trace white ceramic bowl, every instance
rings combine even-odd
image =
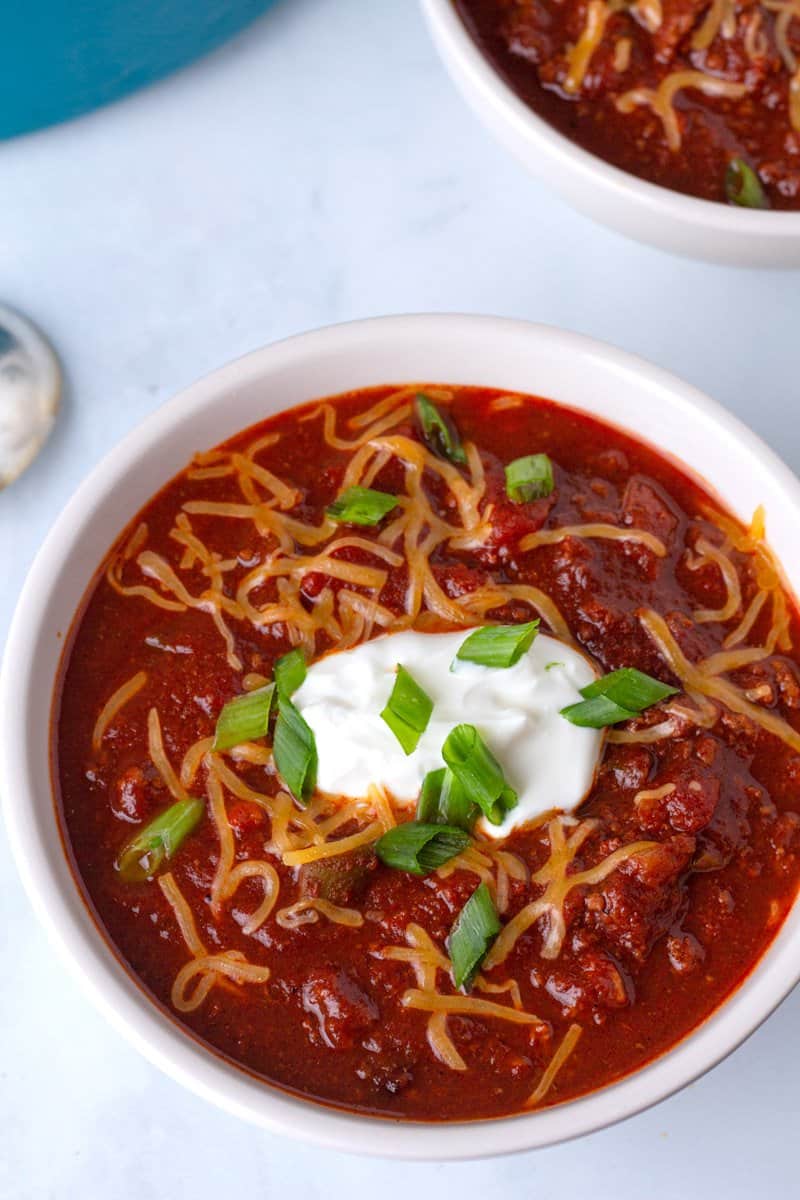
[[[534,113],[512,90],[475,44],[457,13],[452,0],[421,0],[433,39],[454,82],[485,125],[533,173],[558,192],[576,209],[625,235],[681,255],[741,266],[800,267],[800,212],[764,212],[735,207],[687,196],[637,178],[579,147]]]
[[[24,883],[40,919],[100,1010],[150,1060],[197,1093],[270,1130],[351,1151],[421,1159],[467,1158],[539,1147],[607,1125],[664,1098],[716,1063],[755,1029],[800,978],[800,906],[796,906],[758,968],[722,1008],[678,1046],[638,1073],[587,1097],[537,1113],[478,1123],[429,1126],[366,1118],[295,1098],[249,1075],[203,1047],[151,1002],[115,956],[84,905],[62,849],[51,792],[47,719],[64,636],[101,557],[134,513],[201,448],[206,448],[277,411],[315,397],[360,387],[415,379],[500,387],[551,397],[628,429],[703,474],[733,512],[746,519],[760,502],[766,506],[770,539],[795,587],[800,586],[800,485],[786,467],[748,430],[709,399],[672,376],[636,358],[583,337],[542,326],[491,318],[440,315],[385,318],[324,329],[259,350],[201,380],[150,416],[97,466],[62,513],[33,564],[15,615],[0,677],[0,784],[11,843]]]

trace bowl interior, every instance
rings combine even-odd
[[[785,466],[736,420],[694,389],[636,358],[584,338],[544,327],[487,318],[441,316],[389,318],[326,329],[260,350],[202,380],[156,412],[105,459],[76,494],[50,534],[31,571],[13,623],[0,682],[1,786],[13,849],[35,908],[57,945],[103,1012],[147,1057],[195,1091],[262,1126],[343,1149],[416,1158],[464,1158],[537,1147],[603,1126],[661,1099],[718,1061],[761,1022],[800,977],[800,911],[796,905],[760,966],[727,1003],[680,1045],[640,1072],[595,1094],[536,1114],[486,1122],[433,1127],[357,1117],[292,1097],[254,1078],[198,1044],[150,1001],[109,949],[77,891],[60,842],[49,779],[48,710],[65,634],[101,557],[130,518],[191,456],[270,414],[315,397],[369,385],[423,380],[491,386],[543,395],[620,425],[689,466],[745,521],[760,502],[766,507],[768,535],[795,590],[800,586],[800,551],[795,534],[800,516],[800,486]]]

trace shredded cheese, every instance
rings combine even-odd
[[[165,752],[161,727],[158,710],[154,707],[149,710],[148,717],[148,747],[150,759],[170,792],[176,800],[188,800],[188,794],[175,772]]]
[[[393,392],[367,409],[351,416],[346,423],[350,429],[365,429],[373,426],[375,422],[391,413],[395,414],[395,425],[397,422],[397,410],[405,407],[409,400],[416,396],[419,389],[416,385],[411,385]],[[438,403],[449,403],[451,396],[449,392],[442,389],[432,391],[428,388],[428,395]],[[378,435],[370,432],[370,438]]]
[[[643,789],[637,792],[634,797],[634,804],[637,809],[645,809],[655,801],[661,800],[672,794],[676,789],[675,783],[667,783],[657,788],[647,789]]]
[[[775,14],[774,31],[775,44],[786,68],[792,75],[797,69],[798,63],[797,58],[789,42],[789,27],[794,19],[800,19],[800,0],[761,0],[763,7]]]
[[[183,759],[180,770],[180,783],[186,789],[192,787],[198,772],[206,757],[213,745],[213,738],[209,737],[197,741],[188,749]]]
[[[336,420],[336,414],[332,405],[323,405],[321,409],[323,420],[324,437],[328,444],[339,450],[354,450],[367,442],[371,441],[409,417],[411,413],[411,403],[407,402],[396,408],[377,420],[355,438],[350,440],[339,437],[335,432]]]
[[[488,411],[495,412],[507,411],[511,409],[516,409],[524,406],[526,402],[524,397],[516,394],[512,394],[493,398],[490,402]]]
[[[556,958],[560,953],[566,933],[564,904],[569,893],[577,887],[599,883],[626,861],[654,848],[658,843],[647,841],[635,841],[614,851],[594,867],[572,873],[568,872],[580,848],[597,826],[592,820],[583,821],[566,837],[566,826],[562,817],[556,817],[547,824],[547,832],[550,845],[550,854],[543,867],[532,876],[532,882],[543,886],[544,890],[538,898],[523,908],[504,926],[490,950],[485,961],[485,968],[489,970],[505,960],[513,949],[519,937],[542,918],[547,918],[541,952],[542,957],[548,959]]]
[[[271,977],[269,968],[249,963],[243,954],[234,950],[209,955],[197,929],[193,914],[172,874],[168,872],[158,878],[158,882],[162,892],[172,908],[177,924],[192,957],[177,973],[171,991],[171,1001],[175,1009],[182,1013],[192,1012],[202,1005],[214,985],[228,979],[232,984],[265,983]]]
[[[306,898],[280,910],[276,915],[276,921],[283,928],[292,930],[311,923],[316,923],[321,915],[333,923],[355,928],[363,926],[364,920],[362,914],[357,910],[337,905],[323,898]]]
[[[219,765],[212,755],[207,780],[207,792],[210,810],[219,841],[219,851],[216,870],[211,887],[211,909],[217,916],[221,913],[223,904],[231,899],[245,879],[258,878],[263,886],[263,897],[261,903],[242,925],[243,933],[250,935],[255,933],[269,916],[277,900],[280,884],[277,873],[272,865],[262,860],[250,859],[234,865],[235,853],[234,833],[228,818],[224,794],[219,776]]]
[[[472,592],[466,593],[457,600],[457,604],[466,611],[471,624],[477,618],[483,619],[494,610],[501,608],[511,602],[522,602],[526,604],[544,620],[554,635],[570,645],[575,643],[565,619],[553,601],[542,590],[530,585],[518,584],[495,585],[489,584]]]
[[[191,960],[181,968],[176,977],[172,988],[171,1001],[177,1011],[187,1013],[193,1011],[202,1005],[211,989],[221,976],[237,984],[262,984],[268,981],[271,973],[269,968],[249,963],[241,952],[227,951]]]
[[[629,69],[633,45],[632,40],[628,37],[619,37],[615,43],[614,49],[613,64],[614,70],[620,74],[624,73]]]
[[[436,991],[438,973],[442,971],[452,984],[451,963],[431,938],[425,929],[415,923],[410,923],[406,929],[407,946],[393,946],[377,951],[378,957],[408,963],[415,974],[418,990],[427,994]],[[467,1066],[448,1033],[447,1012],[433,1012],[429,1018],[427,1028],[427,1040],[434,1056],[451,1070],[464,1071]]]
[[[550,1090],[558,1074],[574,1050],[582,1033],[582,1029],[580,1025],[573,1023],[568,1030],[545,1070],[538,1085],[527,1101],[525,1108],[531,1108],[540,1105]]]
[[[436,1013],[461,1014],[490,1017],[506,1021],[513,1024],[536,1025],[543,1026],[544,1022],[537,1015],[476,997],[459,994],[446,995],[436,992],[417,989],[408,989],[400,1000],[404,1007]]]
[[[708,48],[720,32],[727,41],[736,34],[736,15],[735,0],[713,0],[707,11],[703,22],[693,35],[691,45],[694,50],[704,50]]]
[[[146,672],[139,671],[115,691],[100,711],[93,730],[92,739],[92,746],[95,751],[99,750],[105,734],[119,712],[145,686],[148,677]]]
[[[166,872],[157,879],[162,892],[172,907],[179,929],[190,952],[197,958],[205,956],[207,952],[204,944],[198,933],[194,916],[179,887],[171,872]]]
[[[789,110],[790,122],[795,132],[800,133],[800,66],[798,66],[791,78],[789,86]]]
[[[719,701],[732,711],[747,717],[766,732],[773,734],[794,750],[800,753],[800,734],[787,721],[749,701],[741,690],[728,680],[711,673],[704,664],[692,664],[682,652],[664,619],[652,610],[646,609],[639,612],[639,620],[660,651],[665,660],[687,689]],[[730,664],[731,659],[721,663],[721,656],[714,656],[715,662],[711,665],[718,669]],[[767,652],[765,648],[758,653],[763,659]]]
[[[744,43],[746,54],[752,62],[766,57],[769,52],[769,42],[763,27],[763,15],[760,9],[753,9],[746,20]]]
[[[606,736],[607,742],[611,744],[653,744],[666,738],[673,736],[677,728],[674,720],[669,719],[642,730],[633,730],[609,729]]]
[[[586,11],[585,24],[578,41],[567,53],[568,70],[563,83],[563,90],[572,96],[580,91],[593,55],[601,43],[609,17],[621,6],[613,0],[589,0]]]
[[[697,555],[686,563],[690,571],[696,571],[709,564],[715,565],[719,570],[726,588],[727,597],[725,602],[719,610],[705,609],[695,610],[694,619],[697,623],[720,622],[728,621],[740,610],[742,602],[739,576],[733,563],[724,550],[711,544],[707,539],[701,536],[697,541],[695,547]]]
[[[283,856],[283,863],[288,866],[297,866],[340,855],[369,844],[377,840],[385,830],[383,824],[379,821],[375,821],[357,833],[331,842],[310,846],[304,849],[286,851]]]
[[[631,527],[619,527],[604,523],[588,523],[583,525],[565,526],[547,530],[541,530],[524,536],[519,543],[520,550],[524,552],[545,545],[555,544],[567,538],[601,539],[637,542],[646,545],[657,557],[665,557],[666,549],[661,540],[649,532]]]
[[[672,151],[677,152],[681,145],[681,133],[677,113],[674,107],[675,98],[680,91],[690,89],[698,90],[708,96],[735,99],[742,98],[747,92],[747,85],[734,83],[697,70],[680,70],[672,72],[664,78],[656,89],[644,87],[635,88],[624,93],[615,103],[619,111],[626,114],[631,113],[638,106],[649,106],[662,123],[667,143]]]
[[[754,571],[759,590],[771,601],[772,623],[764,644],[771,653],[775,646],[785,651],[791,649],[790,617],[782,584],[781,569],[765,541],[765,516],[763,507],[759,506],[754,513],[749,529],[745,532],[731,519],[710,508],[705,509],[705,515],[723,534],[728,545],[743,554],[752,556]]]
[[[653,34],[659,30],[663,22],[663,12],[661,0],[634,0],[631,8],[649,33]]]
[[[759,591],[753,597],[745,613],[740,622],[732,632],[727,635],[723,643],[725,648],[733,648],[746,638],[752,629],[760,614],[768,598],[768,594],[764,591]]]

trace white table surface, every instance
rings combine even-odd
[[[210,369],[264,342],[326,323],[382,313],[433,310],[488,312],[547,321],[599,336],[670,367],[735,410],[796,468],[800,467],[800,423],[797,418],[798,274],[738,271],[675,260],[606,232],[564,208],[488,138],[456,95],[437,59],[412,0],[287,0],[233,44],[161,86],[67,126],[0,146],[0,284],[2,299],[31,313],[49,333],[64,361],[69,386],[58,429],[35,467],[0,498],[0,642],[28,564],[65,499],[107,448],[172,393]],[[466,1200],[487,1196],[624,1200],[797,1195],[800,993],[725,1064],[680,1095],[619,1127],[546,1152],[464,1165],[395,1165],[281,1143],[197,1100],[147,1064],[97,1017],[48,947],[21,892],[4,837],[0,833],[0,1197],[148,1200],[152,1197],[297,1196],[336,1198],[438,1196],[443,1186]]]

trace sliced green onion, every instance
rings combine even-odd
[[[421,823],[431,823],[457,827],[467,832],[471,831],[480,813],[478,807],[471,801],[451,770],[447,767],[429,772],[424,778],[416,812],[416,820]]]
[[[382,836],[375,845],[375,851],[385,865],[417,875],[426,875],[459,854],[470,842],[469,835],[463,830],[436,823],[426,824],[411,821],[395,827]]]
[[[304,654],[298,647],[278,659],[275,664],[273,672],[275,684],[280,695],[291,697],[300,687],[306,678],[307,670]]]
[[[486,883],[482,882],[473,893],[459,914],[453,926],[447,942],[447,946],[453,968],[453,975],[456,986],[469,990],[491,945],[500,931],[501,925]]]
[[[757,173],[741,158],[734,158],[728,164],[725,176],[725,191],[728,202],[733,205],[756,209],[764,209],[769,208],[769,201]]]
[[[468,661],[494,668],[507,668],[515,665],[530,648],[537,634],[540,622],[536,619],[525,624],[505,626],[487,626],[473,631],[462,644],[457,653],[456,658],[463,661]]]
[[[216,751],[222,751],[249,741],[264,737],[267,733],[276,684],[271,683],[261,688],[237,696],[223,707],[217,719],[213,748]]]
[[[445,824],[441,808],[441,793],[447,768],[442,768],[428,772],[424,778],[417,804],[415,819],[421,824]]]
[[[598,696],[593,698],[574,703],[560,710],[560,714],[576,726],[593,728],[598,729],[630,719],[638,715],[636,711],[629,710],[620,706],[608,697]]]
[[[466,464],[466,455],[455,427],[444,418],[434,403],[421,392],[416,398],[416,410],[424,441],[436,455],[457,464]]]
[[[550,661],[545,666],[545,670],[548,671],[555,668],[560,667],[564,668],[566,664],[562,661]]]
[[[668,697],[677,694],[678,689],[662,682],[634,668],[622,668],[609,673],[581,690],[581,695],[587,699],[599,696],[605,696],[623,708],[639,712]]]
[[[284,783],[295,798],[302,803],[306,803],[315,788],[318,762],[315,740],[313,732],[301,714],[286,695],[280,695],[278,713],[273,742],[273,751],[276,767]]]
[[[395,735],[406,755],[412,753],[416,748],[420,738],[427,727],[433,708],[432,700],[403,667],[398,664],[396,676],[392,691],[385,707],[380,715]]]
[[[447,767],[440,795],[440,806],[443,823],[463,829],[470,833],[480,815],[480,809],[469,797],[465,790],[452,771]]]
[[[505,814],[518,803],[516,792],[506,784],[502,769],[473,725],[460,724],[451,731],[444,743],[442,753],[445,761],[469,801],[477,805],[491,823],[497,825],[502,824]]]
[[[631,719],[647,708],[671,695],[676,694],[678,690],[634,668],[621,668],[606,675],[581,689],[582,700],[561,710],[561,715],[577,726],[600,728]]]
[[[125,844],[115,864],[120,877],[127,883],[143,882],[152,877],[177,851],[185,839],[197,825],[205,810],[204,801],[194,798],[188,798],[176,802],[149,823]]]
[[[555,486],[552,462],[547,454],[539,453],[518,458],[505,467],[506,491],[509,498],[515,502],[526,502],[544,498],[552,493]]]
[[[364,526],[375,526],[398,504],[398,498],[387,493],[360,486],[354,486],[347,489],[331,504],[326,509],[327,514],[333,521]]]

